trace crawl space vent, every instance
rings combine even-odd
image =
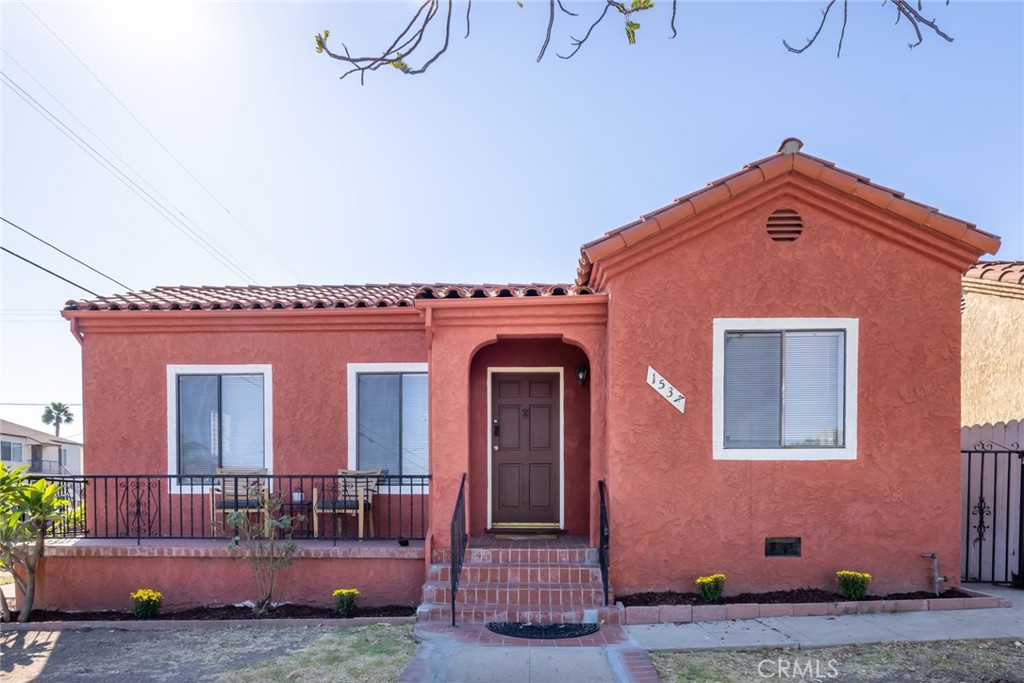
[[[795,210],[787,209],[782,209],[774,212],[768,217],[766,227],[769,236],[773,241],[780,242],[793,242],[801,235],[803,228],[803,223],[801,218]]]

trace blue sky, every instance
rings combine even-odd
[[[546,59],[535,63],[546,22],[546,3],[474,2],[472,36],[464,41],[460,18],[450,50],[424,76],[408,77],[388,68],[370,76],[365,86],[338,78],[344,66],[314,52],[312,35],[325,28],[355,51],[373,52],[412,15],[414,3],[28,3],[51,32],[19,2],[0,3],[0,66],[5,75],[154,195],[256,283],[462,282],[572,281],[580,244],[775,151],[783,137],[800,136],[807,151],[1003,237],[999,258],[1024,260],[1024,3],[926,2],[925,11],[956,39],[951,45],[931,35],[910,51],[911,29],[879,2],[852,2],[843,53],[837,61],[838,16],[825,27],[818,45],[799,57],[784,51],[782,38],[797,44],[814,30],[824,3],[679,3],[677,39],[669,40],[667,1],[641,17],[637,46],[627,46],[620,21],[608,19],[574,60],[558,60],[601,5],[572,3],[581,19],[559,18]],[[242,284],[248,280],[200,248],[100,166],[5,84],[0,90],[0,214],[134,289],[177,284]],[[57,312],[66,300],[88,295],[4,253],[0,262],[0,416],[36,427],[42,407],[9,404],[81,400],[80,349]],[[4,225],[3,245],[102,295],[121,288]],[[146,131],[56,38],[54,32],[150,132]]]

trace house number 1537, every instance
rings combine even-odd
[[[647,383],[681,413],[685,413],[685,395],[673,386],[651,367],[649,365],[647,375]]]

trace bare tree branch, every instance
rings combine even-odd
[[[558,6],[562,12],[570,16],[575,17],[579,16],[578,13],[571,12],[563,6],[561,0],[558,0]]]
[[[430,31],[431,24],[436,24],[443,0],[425,0],[420,3],[410,20],[382,52],[365,56],[354,56],[343,42],[342,53],[336,53],[328,47],[329,31],[325,30],[315,36],[316,50],[346,64],[348,68],[340,78],[359,73],[360,83],[365,83],[365,75],[387,65],[409,75],[422,74],[446,52],[451,42],[451,27],[455,0],[447,0],[442,42],[423,62],[419,51],[421,47],[436,45],[440,30]],[[569,34],[570,51],[566,54],[557,53],[559,58],[567,60],[575,56],[590,38],[597,26],[607,18],[612,8],[624,19],[626,38],[630,44],[635,43],[640,24],[633,18],[642,12],[654,8],[655,0],[605,0],[601,11],[591,23],[581,38]],[[950,43],[953,39],[939,28],[935,20],[923,16],[923,0],[882,0],[883,4],[891,4],[896,12],[896,25],[905,17],[914,32],[916,40],[907,44],[911,49],[922,43],[924,38],[923,26]],[[568,9],[561,0],[548,0],[548,19],[543,43],[536,59],[539,63],[546,54],[555,31],[556,15],[577,18],[579,14]],[[829,0],[822,10],[820,22],[813,34],[799,47],[794,47],[783,39],[783,45],[789,52],[799,54],[804,52],[819,39],[833,9],[838,0]],[[849,0],[842,0],[843,15],[836,56],[840,58],[849,19]],[[669,23],[673,40],[678,36],[676,24],[678,0],[672,0]],[[471,31],[472,0],[467,0],[465,15],[466,28],[464,37],[469,38]]]
[[[574,37],[570,36],[574,49],[567,55],[558,54],[559,57],[566,60],[572,58],[589,38],[594,29],[605,17],[612,4],[611,2],[607,2],[601,14],[597,19],[590,27],[582,39],[578,39]]]
[[[547,26],[546,35],[544,42],[536,59],[538,63],[541,61],[545,53],[550,42],[553,27],[555,18],[555,0],[550,0],[549,5],[549,18]]]
[[[790,46],[786,40],[783,40],[783,44],[789,52],[798,54],[802,53],[810,47],[817,39],[827,19],[828,15],[836,0],[830,0],[830,1],[822,13],[822,19],[816,31],[810,38],[806,39],[806,42],[804,46],[798,49]]]
[[[927,27],[936,35],[949,42],[953,42],[953,38],[946,34],[937,24],[934,19],[930,20],[924,17],[921,13],[923,6],[922,0],[917,0],[917,9],[911,0],[883,0],[883,4],[891,4],[896,11],[896,24],[905,16],[916,36],[916,41],[908,44],[908,48],[913,48],[923,43],[924,35],[921,29],[922,25]],[[787,50],[794,53],[802,53],[816,42],[836,0],[830,0],[822,13],[822,19],[816,31],[801,48],[794,48],[784,40],[783,43]],[[843,19],[837,51],[837,58],[840,56],[848,20],[848,10],[849,0],[843,0]],[[949,0],[944,4],[949,5]]]
[[[837,59],[840,57],[848,19],[848,0],[844,0],[843,13],[843,20],[840,37],[838,42],[837,51]]]

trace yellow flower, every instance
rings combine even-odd
[[[360,594],[358,589],[337,589],[333,591],[332,596],[336,598],[340,596],[345,595],[359,596]]]
[[[163,596],[160,592],[149,589],[140,589],[128,596],[133,600],[143,602],[158,602],[162,601]]]
[[[699,585],[716,582],[717,581],[725,581],[726,577],[724,574],[718,573],[713,575],[698,577],[695,582]]]

